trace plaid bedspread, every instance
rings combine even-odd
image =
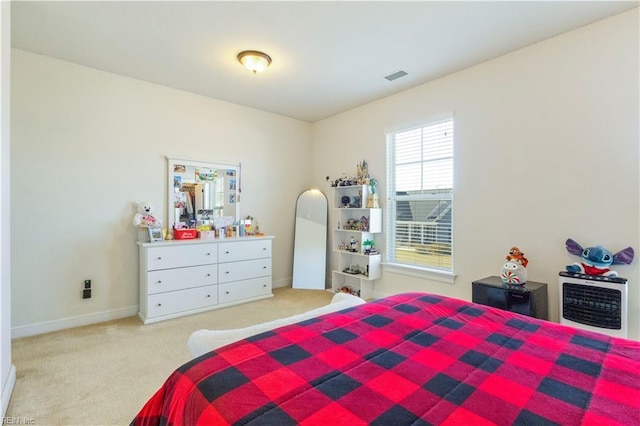
[[[488,425],[604,424],[640,425],[640,343],[575,329],[463,301],[422,293],[408,293],[394,296],[264,333],[210,352],[178,368],[141,410],[131,425],[214,425],[237,424],[270,425],[426,425]]]

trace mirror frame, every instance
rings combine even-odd
[[[297,289],[310,289],[325,290],[327,285],[326,279],[327,249],[328,201],[326,195],[318,189],[309,189],[300,194],[296,203],[294,246],[292,288]]]
[[[179,159],[180,158],[167,157],[167,171],[168,175],[167,186],[167,223],[166,227],[170,230],[173,229],[175,221],[174,213],[175,213],[172,201],[174,197],[174,171],[176,165],[181,165],[222,170],[236,170],[235,201],[235,210],[234,221],[239,223],[240,217],[240,199],[239,195],[241,191],[240,187],[241,175],[240,177],[241,169],[240,163],[236,164],[214,163],[199,161]]]

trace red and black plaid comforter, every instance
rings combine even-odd
[[[458,300],[427,294],[410,293],[398,295],[257,335],[206,354],[180,367],[142,409],[131,425],[214,425],[237,424],[272,425],[359,425],[363,424],[400,425],[448,424],[453,425],[640,424],[640,343],[574,329]]]

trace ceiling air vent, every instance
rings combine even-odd
[[[384,77],[386,79],[389,81],[392,81],[405,76],[409,74],[408,73],[402,70],[400,70]]]

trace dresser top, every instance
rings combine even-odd
[[[232,242],[252,241],[268,239],[274,239],[276,236],[267,235],[262,236],[253,236],[231,237],[227,237],[222,239],[218,238],[201,238],[178,240],[166,240],[154,242],[137,242],[138,245],[144,247],[157,247],[181,245],[206,244]]]

